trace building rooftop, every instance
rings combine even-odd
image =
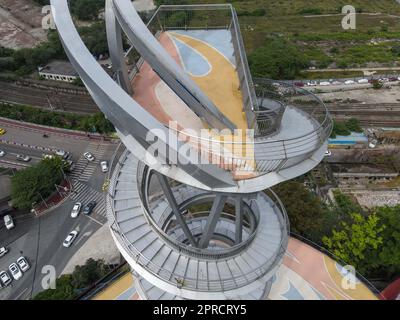
[[[71,63],[66,61],[61,61],[57,60],[49,63],[45,66],[43,68],[39,68],[39,71],[44,73],[51,74],[61,75],[70,76],[77,76],[77,74]]]

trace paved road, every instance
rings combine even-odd
[[[27,299],[34,295],[42,290],[41,282],[43,278],[42,271],[43,266],[51,265],[55,267],[57,277],[59,276],[73,255],[85,242],[89,237],[107,221],[105,213],[104,196],[101,190],[105,177],[100,168],[99,162],[103,160],[110,160],[117,145],[100,143],[75,137],[64,136],[53,134],[48,138],[43,138],[42,133],[0,124],[0,126],[7,129],[7,133],[0,138],[32,146],[30,147],[12,146],[0,143],[0,149],[7,152],[6,159],[14,153],[20,153],[32,156],[32,163],[37,162],[44,152],[34,147],[49,147],[69,151],[76,165],[71,175],[72,181],[76,192],[60,206],[47,214],[38,218],[24,212],[12,213],[15,218],[16,226],[13,230],[6,230],[0,222],[0,246],[7,246],[10,251],[6,256],[0,258],[0,270],[4,270],[22,254],[26,257],[31,265],[31,269],[18,281],[13,281],[13,286],[0,290],[0,300],[9,299]],[[71,208],[76,201],[80,201],[84,204],[95,199],[98,203],[93,212],[90,216],[80,215],[76,220],[70,217]],[[69,232],[75,229],[79,230],[79,235],[73,246],[67,249],[62,246],[63,241]],[[95,154],[96,160],[90,163],[81,156],[86,150]]]
[[[3,161],[14,162],[17,164],[22,166],[27,165],[32,165],[38,163],[42,158],[43,154],[47,153],[42,151],[41,151],[24,147],[12,145],[8,145],[3,143],[0,143],[0,150],[6,152],[6,156],[0,157],[0,161]],[[31,161],[30,161],[26,163],[24,162],[20,162],[16,160],[16,155],[18,154],[27,155],[31,157]]]
[[[21,254],[25,256],[31,265],[31,269],[24,274],[23,278],[17,281],[14,280],[11,288],[7,288],[0,291],[0,299],[26,299],[43,290],[41,282],[44,276],[42,272],[44,266],[54,266],[57,278],[59,276],[73,255],[84,243],[101,225],[86,216],[81,215],[76,219],[70,218],[70,211],[73,205],[73,201],[69,200],[56,210],[46,215],[39,218],[28,217],[25,221],[17,220],[15,230],[10,230],[6,232],[2,231],[1,245],[5,245],[11,251],[0,259],[0,270],[6,270],[8,266],[18,258]],[[69,248],[63,248],[62,243],[68,233],[73,230],[78,230],[79,234],[73,245]]]

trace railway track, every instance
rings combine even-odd
[[[68,93],[68,89],[62,88],[58,89],[54,87],[50,87],[46,89],[45,85],[38,86],[36,83],[29,87],[29,82],[17,83],[1,82],[0,89],[0,102],[29,105],[48,110],[85,114],[92,114],[100,111],[90,96],[81,88],[75,90],[75,93]],[[357,103],[329,103],[327,106],[332,116],[337,120],[346,120],[350,118],[358,118],[362,126],[367,126],[400,127],[400,103],[367,104]]]
[[[75,94],[64,92],[59,92],[54,89],[47,89],[25,86],[21,86],[11,83],[2,82],[0,88],[0,101],[8,103],[23,104],[41,108],[74,113],[91,114],[99,111],[98,107],[95,104],[90,95]]]

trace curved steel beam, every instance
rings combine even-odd
[[[130,0],[113,0],[114,13],[123,30],[133,45],[143,58],[150,64],[153,69],[160,77],[193,111],[197,115],[214,128],[220,129],[227,128],[234,130],[236,127],[214,104],[202,91],[197,85],[184,71],[161,45],[148,29],[134,8]]]
[[[112,4],[112,0],[106,0],[105,15],[107,38],[108,45],[110,57],[112,64],[112,69],[116,76],[117,80],[120,85],[128,94],[132,95],[132,86],[129,80],[127,66],[124,59],[125,59],[123,52],[122,30],[119,24],[116,20],[113,10]]]
[[[69,10],[67,0],[51,0],[52,14],[64,49],[71,63],[81,78],[99,108],[114,125],[123,140],[128,140],[133,137],[145,153],[154,142],[146,139],[148,133],[154,130],[164,133],[158,136],[158,145],[162,145],[166,148],[159,148],[158,156],[167,164],[169,154],[173,153],[179,155],[178,159],[185,159],[177,163],[177,167],[203,184],[212,187],[228,187],[236,185],[230,173],[213,165],[203,165],[191,163],[190,159],[181,148],[181,142],[169,145],[168,140],[172,133],[134,100],[116,83],[108,75],[93,57],[82,41],[73,23]],[[128,145],[127,148],[135,148]]]

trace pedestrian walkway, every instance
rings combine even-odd
[[[73,184],[73,191],[71,197],[74,201],[81,202],[83,206],[91,201],[96,201],[96,205],[91,216],[95,216],[96,220],[103,224],[107,221],[106,214],[105,202],[103,193],[99,192],[100,191],[95,190],[86,184],[80,181],[74,180],[72,184]]]
[[[82,155],[75,165],[73,170],[70,176],[72,180],[77,180],[85,182],[89,181],[89,180],[102,160],[102,158],[105,153],[105,146],[93,143],[90,143],[85,151],[86,152],[90,152],[95,158],[95,160],[91,162],[89,161]]]

